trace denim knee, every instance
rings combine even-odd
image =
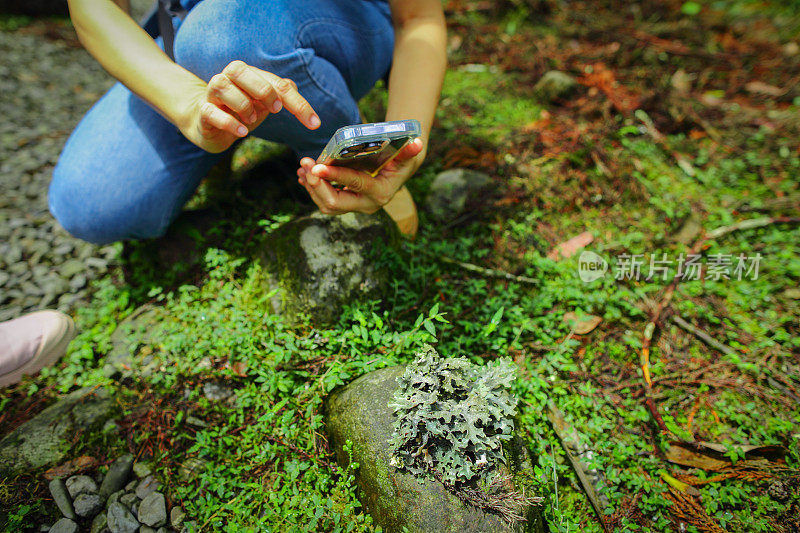
[[[137,205],[136,198],[129,197],[125,200],[104,194],[104,189],[92,186],[98,181],[87,176],[79,169],[70,169],[60,162],[53,171],[53,178],[49,190],[48,199],[50,212],[66,231],[75,237],[85,241],[100,245],[130,239],[152,238],[162,236],[168,228],[171,218],[169,214],[161,212],[154,206],[144,209],[142,205]]]

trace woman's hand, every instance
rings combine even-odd
[[[421,139],[415,139],[401,150],[392,161],[386,164],[375,177],[365,172],[344,167],[316,164],[313,159],[307,157],[300,160],[301,167],[297,170],[298,182],[304,186],[322,213],[334,215],[352,212],[374,213],[389,202],[402,185],[414,172],[419,165],[415,157],[423,151],[423,143]],[[344,186],[343,189],[335,188],[331,182]]]
[[[254,129],[271,113],[276,113],[285,108],[310,130],[320,127],[320,119],[311,106],[299,93],[296,84],[288,78],[281,78],[271,73],[246,64],[242,61],[233,61],[211,79],[205,87],[198,87],[198,92],[189,99],[189,103],[178,125],[184,136],[202,149],[214,153],[225,151],[238,139],[246,136]]]

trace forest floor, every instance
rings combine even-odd
[[[435,224],[423,214],[419,238],[381,256],[393,273],[390,295],[382,301],[352,302],[335,326],[291,325],[269,312],[259,285],[254,236],[314,207],[291,178],[292,163],[268,145],[246,142],[234,155],[235,187],[208,179],[166,242],[189,243],[193,253],[175,258],[161,241],[115,245],[115,257],[89,277],[88,299],[62,301],[75,316],[80,333],[59,365],[4,391],[0,411],[0,435],[4,435],[75,387],[102,386],[116,390],[123,410],[114,430],[77,436],[70,456],[89,455],[104,465],[125,451],[151,460],[170,493],[199,528],[235,531],[260,525],[272,530],[373,530],[349,479],[331,470],[321,414],[322,401],[329,390],[371,369],[412,360],[414,347],[434,340],[440,353],[483,361],[509,355],[518,364],[519,430],[534,458],[550,531],[800,531],[800,146],[800,7],[795,3],[739,0],[621,2],[448,0],[449,66],[427,163],[408,186],[416,198],[423,198],[437,172],[461,166],[489,173],[493,190],[448,224]],[[159,370],[140,380],[119,381],[103,371],[117,325],[146,303],[164,306],[174,323],[136,350],[161,361]],[[40,471],[0,481],[0,507],[8,511],[6,528],[53,521],[56,513]],[[4,35],[75,44],[67,22],[4,19]],[[570,95],[547,102],[533,87],[551,69],[572,75],[578,83]],[[386,96],[379,87],[361,103],[368,120],[381,120]],[[235,401],[212,401],[203,390],[211,382],[235,391]],[[436,306],[446,319],[431,334],[416,321]],[[507,272],[518,281],[488,277],[441,258]],[[203,461],[202,473],[188,479],[180,473],[188,459]],[[588,265],[606,262],[606,274],[587,282]],[[250,179],[268,172],[287,175],[268,184]],[[28,262],[36,251],[21,250]]]

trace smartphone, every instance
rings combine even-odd
[[[377,175],[381,168],[394,158],[401,149],[414,139],[420,136],[420,124],[416,119],[363,124],[343,127],[336,131],[317,160],[318,163],[335,166],[342,166],[364,171],[373,176]]]

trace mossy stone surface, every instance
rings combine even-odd
[[[389,533],[403,531],[404,527],[410,532],[465,532],[543,532],[539,512],[532,508],[528,514],[528,521],[513,528],[498,517],[463,503],[439,482],[431,478],[423,479],[388,465],[391,457],[388,440],[393,430],[393,411],[388,405],[397,387],[397,379],[403,374],[405,367],[395,366],[377,370],[362,376],[347,385],[334,390],[326,401],[326,427],[339,464],[346,467],[349,458],[342,448],[347,440],[353,441],[353,460],[360,465],[355,474],[356,482],[361,490],[361,501],[376,523]],[[513,459],[512,466],[526,464],[525,460]]]
[[[350,213],[338,216],[328,216],[318,212],[287,223],[267,236],[263,244],[262,260],[267,274],[266,283],[268,290],[276,287],[280,289],[273,300],[274,311],[284,314],[290,321],[300,313],[309,314],[316,324],[334,323],[338,318],[345,304],[359,298],[367,299],[380,297],[389,276],[371,261],[370,254],[378,243],[390,244],[397,241],[397,232],[389,218],[380,213],[373,215]]]
[[[12,476],[55,464],[67,456],[72,441],[77,433],[99,427],[114,414],[114,401],[104,389],[87,389],[76,390],[20,426],[0,441],[0,476]]]

